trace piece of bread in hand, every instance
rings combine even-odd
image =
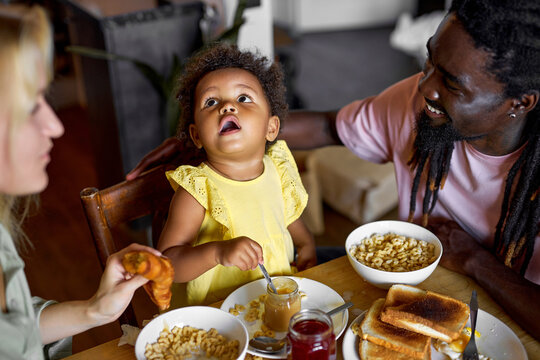
[[[401,352],[397,352],[383,346],[378,345],[370,341],[366,340],[360,340],[359,351],[360,359],[365,360],[407,360],[416,359],[416,358]],[[425,354],[423,360],[429,360],[431,357],[431,347],[429,347]]]
[[[451,297],[407,285],[393,285],[388,292],[381,316],[381,320],[387,323],[441,340],[449,343],[459,336],[469,317],[469,307],[464,303]]]
[[[125,254],[122,260],[122,264],[128,273],[141,275],[150,280],[143,287],[152,300],[162,312],[169,308],[172,295],[171,288],[174,278],[174,269],[169,259],[164,257],[159,257],[147,251],[133,251]]]
[[[379,317],[384,306],[385,299],[381,298],[375,301],[370,308],[361,324],[362,339],[391,350],[405,355],[409,358],[420,359],[429,359],[430,355],[425,353],[430,353],[431,338],[424,335],[406,330],[381,321]],[[370,350],[369,344],[366,344],[366,351]],[[360,357],[363,359],[371,359],[371,357]],[[362,350],[360,346],[359,351],[361,356]],[[380,353],[376,348],[374,351]]]

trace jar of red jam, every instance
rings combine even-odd
[[[289,325],[288,336],[291,346],[291,354],[293,360],[336,360],[336,341],[331,318],[322,311],[315,309],[304,309],[292,316]]]
[[[264,305],[265,309],[264,316],[264,323],[270,328],[274,330],[283,332],[287,331],[291,317],[301,309],[301,298],[299,292],[298,284],[293,279],[286,277],[273,277],[273,283],[276,287],[277,293],[273,292],[269,285],[267,288],[267,296]]]

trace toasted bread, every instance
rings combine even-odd
[[[398,327],[406,329],[448,342],[458,338],[469,317],[469,308],[465,303],[447,296],[429,291],[425,291],[416,287],[405,285],[393,285],[388,292],[381,316],[382,321]]]
[[[370,341],[366,340],[360,340],[359,351],[360,359],[365,360],[406,360],[417,359],[414,357],[412,357],[406,354],[394,351],[383,346],[378,345]],[[423,360],[429,360],[431,357],[431,347],[429,347],[425,355]]]
[[[385,299],[382,298],[375,301],[370,308],[361,324],[362,339],[366,340],[396,352],[402,353],[414,359],[425,359],[426,353],[430,351],[431,338],[424,335],[409,331],[381,321],[379,317],[384,305]]]

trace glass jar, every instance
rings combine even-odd
[[[271,279],[278,293],[274,293],[271,288],[267,285],[267,295],[264,304],[265,309],[264,318],[264,323],[270,328],[276,331],[287,331],[290,318],[301,309],[301,298],[299,293],[298,284],[293,279],[286,277],[278,277]]]
[[[336,341],[331,318],[325,312],[315,309],[304,309],[294,315],[290,320],[288,332],[288,337],[291,344],[291,354],[293,360],[336,360]]]

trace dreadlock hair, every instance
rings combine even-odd
[[[537,0],[454,0],[449,11],[454,13],[472,39],[476,47],[489,53],[491,58],[486,70],[492,73],[504,86],[504,95],[509,98],[518,98],[528,93],[540,91],[540,4]],[[522,153],[516,161],[507,175],[500,217],[495,230],[494,249],[497,255],[504,259],[506,266],[516,269],[523,275],[532,257],[536,237],[539,231],[540,214],[539,197],[540,177],[540,107],[537,106],[527,114],[527,123],[522,136],[526,143]],[[417,170],[413,185],[410,210],[414,213],[416,193],[420,176],[428,160],[429,164],[423,212],[425,222],[437,199],[437,192],[448,172],[453,143],[444,149],[427,154],[416,151],[418,138],[415,142],[415,151],[409,163]]]
[[[286,100],[286,89],[284,85],[284,76],[280,65],[276,62],[270,62],[266,57],[247,51],[242,51],[235,45],[223,43],[213,43],[204,48],[192,57],[185,66],[184,73],[179,82],[179,91],[177,96],[182,110],[182,114],[177,131],[177,136],[185,137],[189,124],[194,123],[193,109],[197,84],[207,74],[217,70],[229,68],[236,68],[248,71],[256,77],[261,85],[269,105],[271,116],[278,116],[282,125],[287,116],[288,108]],[[267,142],[267,146],[275,142]]]

